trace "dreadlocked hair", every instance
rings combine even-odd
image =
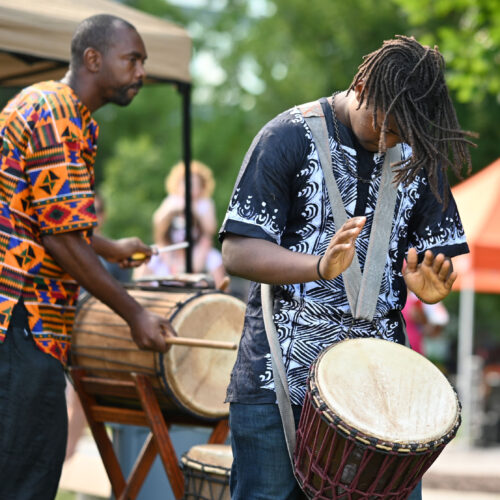
[[[381,111],[383,117],[379,145],[379,151],[386,151],[386,133],[389,115],[394,117],[402,140],[412,148],[412,155],[410,159],[396,163],[392,167],[398,167],[396,181],[407,185],[413,181],[422,167],[425,169],[431,189],[438,200],[446,207],[448,203],[448,188],[447,170],[449,166],[456,176],[461,179],[464,166],[468,175],[471,171],[471,162],[469,146],[477,146],[465,137],[476,137],[476,134],[461,129],[444,78],[444,59],[435,45],[434,50],[427,46],[423,46],[412,37],[399,35],[394,39],[385,41],[381,48],[365,56],[348,90],[354,90],[358,82],[363,81],[364,87],[360,94],[358,110],[365,101],[366,108],[373,103],[373,126],[377,127],[377,111]],[[438,188],[442,178],[442,198]]]

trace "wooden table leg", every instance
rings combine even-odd
[[[157,455],[158,451],[153,433],[150,432],[127,480],[127,484],[121,496],[116,500],[135,500]]]
[[[132,376],[135,382],[140,400],[155,438],[156,445],[169,479],[172,490],[176,499],[180,500],[184,495],[184,477],[179,465],[175,450],[171,441],[168,429],[161,411],[155,394],[148,377],[140,374],[132,373]]]
[[[104,423],[95,421],[93,417],[91,407],[96,404],[95,399],[84,391],[81,382],[81,378],[85,375],[84,370],[80,369],[71,369],[71,374],[84,411],[90,428],[99,451],[105,468],[111,484],[113,492],[116,498],[119,498],[125,488],[126,484],[121,467],[117,458],[110,439],[106,431]]]
[[[208,440],[208,444],[224,444],[227,438],[229,431],[229,426],[228,419],[223,419],[218,422],[214,428]]]

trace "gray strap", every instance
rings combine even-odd
[[[283,361],[281,349],[273,318],[273,304],[272,287],[267,284],[261,284],[261,299],[263,316],[267,338],[270,348],[272,363],[273,375],[277,400],[283,426],[288,452],[293,470],[294,468],[293,455],[295,450],[296,442],[296,431],[294,418],[292,410],[287,378]]]
[[[321,105],[318,101],[299,107],[311,131],[316,147],[323,172],[328,193],[333,216],[337,230],[347,221],[347,216],[338,186],[333,173],[329,143],[328,133]],[[344,284],[350,308],[354,316],[361,283],[361,271],[356,252],[350,266],[342,273],[344,278]]]
[[[372,320],[374,316],[388,252],[394,212],[397,196],[397,185],[394,181],[396,172],[391,168],[391,164],[401,160],[401,148],[399,144],[387,150],[383,166],[379,190],[367,253],[360,291],[359,292],[355,317]]]
[[[366,319],[371,321],[374,315],[385,265],[395,205],[397,197],[397,186],[393,183],[395,174],[390,164],[401,159],[401,146],[397,145],[387,151],[382,169],[382,176],[363,276],[362,277],[359,262],[356,252],[351,265],[343,272],[344,284],[348,300],[353,317]],[[334,220],[338,229],[347,221],[347,214],[333,173],[327,128],[322,108],[318,100],[299,107],[312,133],[325,179]]]

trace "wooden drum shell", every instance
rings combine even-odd
[[[294,457],[295,471],[299,482],[310,498],[319,499],[360,500],[405,500],[426,471],[456,433],[460,424],[460,409],[456,394],[444,377],[428,360],[411,350],[384,340],[372,339],[345,340],[323,351],[311,368],[306,396],[297,435],[297,444]],[[422,393],[412,408],[412,388],[420,392],[438,396],[436,401]],[[321,371],[326,361],[337,366],[326,376]],[[421,415],[413,415],[424,405],[424,412],[431,412],[421,426]],[[440,413],[444,416],[432,425],[433,412]],[[348,401],[356,401],[354,405],[343,405]],[[402,398],[402,405],[398,405],[398,396]],[[357,370],[363,372],[359,377]],[[370,401],[370,392],[374,401]]]
[[[148,374],[163,412],[173,416],[186,414],[206,420],[216,420],[228,416],[228,406],[224,401],[231,370],[236,359],[236,351],[230,350],[172,345],[166,354],[140,350],[132,340],[130,329],[124,320],[96,298],[90,296],[80,304],[76,317],[73,331],[71,365],[85,370],[86,374],[93,377],[127,381],[132,380],[131,373]],[[150,288],[132,288],[127,291],[145,308],[169,319],[179,336],[199,339],[224,341],[238,343],[242,331],[245,306],[243,302],[229,295],[214,291]],[[100,401],[119,407],[140,407],[139,400],[100,396]]]

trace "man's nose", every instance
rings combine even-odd
[[[146,73],[144,65],[144,62],[140,61],[137,63],[136,70],[136,77],[142,81],[145,79]]]

